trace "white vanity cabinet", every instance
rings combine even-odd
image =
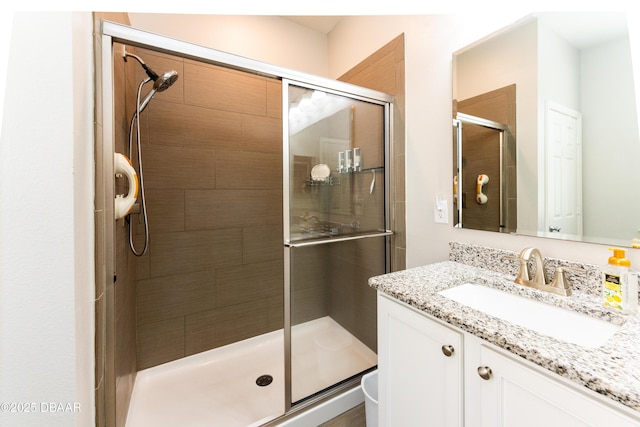
[[[379,423],[380,427],[405,427],[416,426],[459,427],[463,426],[462,371],[463,364],[462,334],[410,307],[379,294],[378,299],[378,338]]]
[[[640,415],[618,403],[578,385],[535,364],[510,353],[473,335],[460,330],[379,292],[378,301],[378,330],[379,418],[381,427],[413,426],[518,427],[623,427],[640,426]]]
[[[477,364],[472,358],[466,362],[474,365],[476,377],[472,379],[481,384],[477,390],[480,404],[474,407],[480,412],[475,416],[469,414],[475,421],[465,424],[486,427],[584,427],[588,426],[599,427],[640,427],[640,420],[631,418],[624,413],[622,408],[615,408],[613,402],[571,383],[567,380],[531,363],[489,345],[481,344]],[[484,380],[479,374],[483,374]]]

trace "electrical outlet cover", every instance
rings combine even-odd
[[[435,223],[444,223],[444,224],[448,223],[448,212],[447,203],[445,200],[435,201],[434,208],[434,213]]]

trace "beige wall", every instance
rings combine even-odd
[[[229,53],[288,68],[323,76],[327,75],[327,40],[325,35],[279,17],[266,15],[261,17],[245,10],[238,15],[215,15],[223,12],[215,11],[214,14],[188,14],[128,13],[134,27],[208,47],[212,47]]]

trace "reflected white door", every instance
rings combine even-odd
[[[545,203],[545,232],[575,235],[582,235],[582,122],[580,113],[559,105],[548,102],[546,108],[545,150],[546,156],[546,179],[545,186],[546,190]]]

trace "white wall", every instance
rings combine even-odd
[[[93,169],[93,121],[91,32],[92,23],[90,14],[54,13],[25,13],[15,15],[11,40],[0,148],[0,402],[33,403],[32,413],[0,411],[0,425],[90,426],[93,422],[93,359]]]
[[[546,188],[546,125],[545,120],[548,101],[576,111],[580,111],[580,88],[581,84],[580,67],[580,52],[572,45],[545,24],[543,18],[538,18],[538,75],[537,112],[537,137],[538,157],[537,168],[533,177],[537,182],[536,188]],[[537,192],[537,206],[537,210],[532,212],[535,221],[522,228],[518,222],[518,229],[534,234],[539,230],[545,230],[547,195],[543,192]],[[518,214],[520,218],[521,210],[519,205]]]
[[[544,117],[545,101],[549,100],[582,113],[583,117],[582,149],[583,181],[583,202],[588,208],[583,211],[583,234],[592,238],[596,236],[608,236],[624,243],[635,237],[639,237],[640,221],[634,213],[640,208],[640,199],[628,195],[628,184],[640,180],[638,168],[629,167],[629,160],[640,158],[637,117],[629,41],[627,37],[607,41],[579,50],[550,29],[541,20],[539,31],[542,56],[539,62],[540,68],[539,116]],[[544,124],[541,120],[538,138],[540,146],[544,147]],[[544,212],[540,213],[540,219],[544,224]]]
[[[640,237],[640,199],[634,194],[629,194],[630,183],[637,183],[640,179],[640,169],[637,164],[640,157],[640,149],[636,108],[633,77],[631,70],[629,42],[625,37],[582,50],[582,105],[580,110],[583,114],[583,166],[584,176],[583,202],[589,209],[584,209],[584,234],[594,236],[612,236],[626,242],[633,237]]]

